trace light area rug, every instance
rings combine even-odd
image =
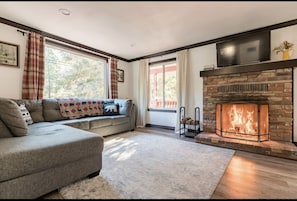
[[[171,137],[145,133],[136,131],[105,138],[103,154],[103,166],[99,176],[89,179],[85,179],[60,189],[60,194],[66,199],[209,199],[213,193],[234,153],[234,150],[196,143],[182,140]]]

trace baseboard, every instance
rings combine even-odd
[[[158,128],[170,130],[175,130],[175,127],[164,126],[160,125],[148,124],[146,124],[145,127],[149,127]],[[195,132],[195,129],[188,129],[189,132]],[[199,131],[202,132],[202,130]]]
[[[175,130],[175,127],[164,126],[160,125],[148,124],[146,124],[145,127],[151,127],[164,129],[171,130]]]

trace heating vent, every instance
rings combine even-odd
[[[220,86],[218,88],[218,92],[235,92],[252,91],[268,91],[268,84],[244,84],[242,85],[236,85]]]

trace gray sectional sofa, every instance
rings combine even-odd
[[[135,126],[135,110],[134,105],[130,99],[115,99],[111,100],[119,106],[119,114],[111,115],[103,115],[105,114],[70,119],[62,115],[59,104],[56,99],[30,100],[13,100],[0,97],[0,199],[34,199],[81,179],[87,177],[92,177],[99,174],[102,168],[102,154],[104,146],[104,140],[103,136],[110,135],[126,131],[134,130]],[[33,124],[27,124],[19,109],[20,104],[25,104],[33,121]]]
[[[128,131],[132,131],[135,129],[136,121],[136,112],[135,105],[133,104],[131,99],[103,99],[100,101],[106,101],[108,102],[113,101],[114,103],[119,105],[119,114],[115,115],[100,115],[96,116],[86,117],[75,119],[69,119],[62,116],[59,107],[59,105],[56,99],[42,99],[44,121],[50,122],[57,125],[66,125],[88,131],[96,133],[102,136],[106,136],[123,132]],[[17,104],[25,103],[26,106],[32,115],[33,112],[39,113],[41,106],[35,105],[34,101],[26,100],[16,100]]]

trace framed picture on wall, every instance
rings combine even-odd
[[[124,70],[120,69],[117,69],[117,78],[118,82],[124,82]]]
[[[5,65],[15,67],[19,67],[19,46],[14,44],[9,43],[0,41],[0,65]]]

